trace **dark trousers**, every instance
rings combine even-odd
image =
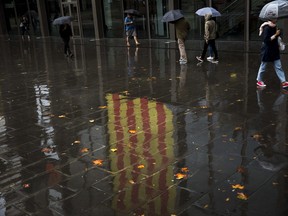
[[[215,56],[214,55],[214,59],[218,60],[216,59],[218,59],[218,54],[215,43],[215,39],[211,40],[208,40],[208,43],[206,43],[205,39],[204,42],[204,46],[201,57],[203,59],[205,58],[208,47],[208,46],[212,46],[211,47],[213,51]]]
[[[64,54],[68,54],[67,55],[71,54],[70,45],[69,46],[70,38],[62,38],[64,43]]]

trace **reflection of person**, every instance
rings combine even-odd
[[[185,41],[188,35],[190,29],[190,25],[188,21],[183,17],[184,18],[179,19],[170,23],[175,24],[176,35],[177,39],[178,46],[180,54],[180,58],[179,63],[182,64],[186,64],[187,62],[187,56],[185,46]]]
[[[134,75],[134,71],[135,63],[137,63],[138,59],[138,47],[136,47],[134,56],[130,54],[130,49],[128,46],[127,53],[127,58],[128,66],[127,64],[128,68],[127,66],[128,76],[130,77]]]
[[[126,45],[129,46],[130,46],[129,39],[133,37],[136,45],[139,45],[140,44],[137,38],[137,33],[135,23],[134,25],[135,20],[131,14],[127,14],[127,15],[124,20],[125,29],[126,39]]]
[[[203,50],[201,56],[198,56],[196,57],[198,61],[203,62],[209,45],[212,49],[215,55],[213,60],[214,62],[218,62],[218,54],[215,43],[216,35],[217,28],[216,23],[212,18],[212,14],[205,14],[205,26],[204,41],[204,45]]]
[[[64,43],[64,54],[68,57],[73,57],[73,55],[70,49],[70,44],[69,46],[70,39],[72,35],[72,30],[70,25],[66,23],[67,24],[64,24],[60,25],[59,32],[62,39]]]
[[[263,39],[263,44],[261,48],[261,63],[258,71],[257,78],[257,83],[256,83],[258,87],[265,87],[266,85],[263,81],[264,75],[267,65],[268,62],[272,62],[274,64],[274,68],[283,88],[288,88],[288,82],[286,82],[285,73],[282,68],[281,62],[280,59],[280,54],[278,42],[278,38],[280,34],[280,30],[279,29],[277,30],[276,22],[278,20],[274,19],[269,21],[262,24],[259,30],[260,30],[259,36],[260,35],[262,35]]]
[[[25,32],[27,35],[28,40],[30,40],[29,26],[29,22],[27,17],[25,16],[23,16],[20,23],[20,27],[22,40],[24,40],[24,38]]]

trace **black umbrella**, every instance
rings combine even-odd
[[[140,16],[141,15],[139,11],[134,9],[128,9],[124,11],[124,13],[133,15]]]
[[[184,17],[184,16],[180,10],[178,9],[176,10],[171,10],[164,14],[164,16],[163,16],[161,21],[164,22],[170,22],[178,20]]]

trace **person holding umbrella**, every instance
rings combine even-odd
[[[129,46],[130,46],[130,44],[129,39],[133,37],[136,45],[140,45],[139,41],[138,41],[136,28],[135,23],[134,25],[135,20],[133,16],[133,15],[128,13],[124,20],[125,29],[126,41],[126,45]]]
[[[203,62],[209,45],[212,49],[215,55],[213,61],[212,59],[212,63],[218,63],[218,52],[216,48],[215,42],[216,36],[216,32],[217,28],[216,23],[212,18],[212,14],[205,14],[205,26],[204,41],[204,45],[203,50],[201,56],[198,56],[196,57],[198,61]]]
[[[72,36],[72,31],[71,26],[67,23],[63,23],[65,24],[61,24],[59,28],[59,32],[60,36],[62,39],[64,43],[64,53],[66,56],[67,57],[73,57],[73,54],[70,49],[70,44],[69,46],[70,39]]]
[[[179,52],[180,52],[180,56],[179,63],[182,64],[187,64],[188,61],[187,58],[186,50],[185,45],[185,41],[187,37],[190,30],[190,25],[188,21],[184,18],[184,16],[179,9],[175,10],[171,10],[164,14],[163,19],[162,17],[162,22],[167,22],[175,25],[176,34]]]

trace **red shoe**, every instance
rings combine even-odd
[[[257,86],[262,87],[266,87],[266,84],[262,81],[257,81],[256,85],[257,83]],[[288,88],[288,84],[287,82],[287,86]]]
[[[281,86],[282,84],[282,88],[288,88],[288,82],[284,81],[286,82],[282,82]]]

